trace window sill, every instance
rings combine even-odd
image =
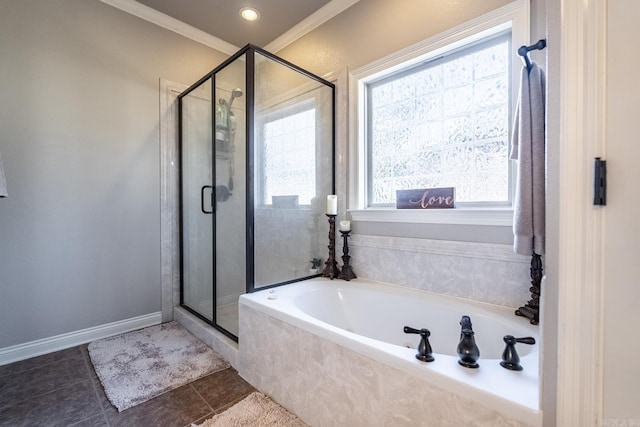
[[[348,210],[353,221],[378,222],[411,223],[449,224],[468,225],[503,226],[512,226],[513,220],[513,212],[512,208],[465,208],[421,210],[413,209],[378,208],[362,209]]]

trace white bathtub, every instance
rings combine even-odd
[[[250,347],[258,346],[262,355],[247,356],[245,362],[256,365],[269,352],[283,352],[282,346],[269,350],[270,342],[278,342],[276,337],[262,339],[255,326],[243,321],[243,306],[250,309],[281,321],[409,375],[410,380],[418,379],[495,412],[506,419],[524,425],[538,426],[542,422],[539,407],[538,344],[538,330],[525,319],[514,316],[512,309],[455,298],[359,279],[348,282],[324,279],[315,279],[241,296],[240,301],[240,350],[241,358],[245,344],[244,337],[252,337]],[[470,316],[480,352],[479,369],[464,368],[457,363],[456,350],[460,334],[459,322],[462,315]],[[534,346],[520,344],[516,346],[524,370],[519,372],[504,369],[499,364],[504,346],[503,335],[512,335],[517,337],[532,336],[537,340]],[[419,336],[402,332],[404,326],[430,329],[430,340],[435,361],[428,363],[418,361],[415,357]],[[258,387],[267,387],[275,379],[265,380],[261,373],[247,372],[246,376],[254,379]],[[318,363],[316,370],[329,363],[338,363],[333,355]],[[375,400],[363,407],[377,407]],[[322,425],[340,424],[322,421]],[[373,384],[373,395],[379,385]],[[299,410],[293,402],[290,409]]]

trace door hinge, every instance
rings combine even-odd
[[[594,173],[594,205],[606,205],[606,161],[601,159],[600,157],[595,158]]]

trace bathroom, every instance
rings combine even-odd
[[[0,73],[8,83],[1,89],[2,97],[13,101],[2,109],[0,151],[4,160],[9,197],[0,201],[0,324],[0,355],[33,355],[34,349],[65,344],[64,335],[131,319],[147,322],[165,321],[163,301],[178,301],[161,283],[175,272],[161,259],[173,237],[163,233],[160,139],[167,132],[158,123],[158,78],[188,86],[227,58],[225,54],[141,20],[99,1],[67,1],[57,3],[32,1],[0,3],[3,61]],[[601,120],[588,120],[574,113],[578,110],[599,118],[602,112],[589,110],[582,105],[602,105],[598,100],[579,98],[585,88],[600,87],[590,71],[602,66],[602,37],[599,33],[605,10],[596,2],[531,1],[531,41],[546,37],[550,44],[544,52],[532,53],[532,59],[547,67],[548,81],[549,227],[545,265],[545,311],[541,327],[544,338],[542,411],[546,425],[591,425],[591,419],[627,421],[640,418],[629,397],[638,394],[628,353],[619,326],[631,321],[627,301],[636,299],[634,274],[629,272],[614,283],[608,275],[606,289],[593,279],[605,273],[598,264],[598,221],[574,206],[591,206],[591,160],[604,152],[595,136],[603,133]],[[338,86],[338,98],[347,96],[344,90],[348,72],[512,2],[506,1],[409,2],[416,8],[410,14],[386,6],[384,1],[362,0],[322,26],[275,53],[320,76],[331,75],[343,81]],[[397,255],[397,243],[409,238],[431,240],[509,245],[510,226],[444,226],[354,221],[354,257],[390,236],[387,251]],[[623,233],[607,235],[633,254],[637,247],[623,242],[640,241],[633,225]],[[362,259],[354,259],[354,269],[363,278],[374,274]],[[528,264],[522,263],[523,288],[518,295],[527,295]],[[601,366],[602,352],[605,359],[604,374],[592,374],[591,366]],[[344,127],[336,143],[350,139]],[[560,102],[561,97],[577,100],[575,105]],[[346,178],[347,170],[338,170],[338,180]],[[585,158],[584,165],[571,163],[574,158]],[[571,16],[586,16],[584,21],[570,20]],[[608,145],[607,157],[615,154]],[[615,208],[615,197],[607,208]]]

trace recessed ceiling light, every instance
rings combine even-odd
[[[245,7],[240,10],[240,14],[245,20],[252,21],[258,20],[260,18],[260,14],[257,10],[250,7]]]

